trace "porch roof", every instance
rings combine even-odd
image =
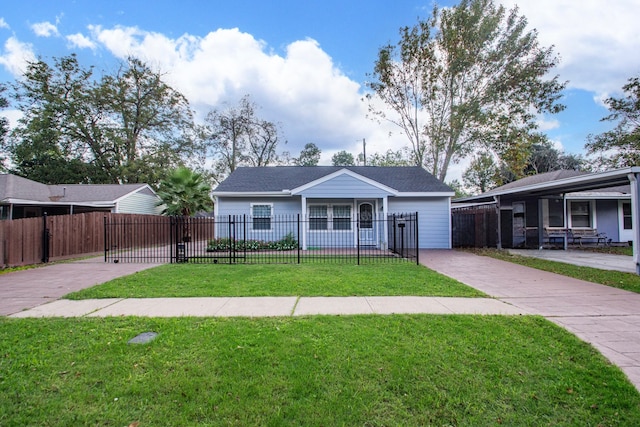
[[[628,186],[630,182],[630,176],[640,173],[640,167],[635,166],[606,172],[588,173],[573,171],[557,171],[531,176],[497,188],[478,195],[453,200],[452,203],[473,203],[494,201],[496,197],[517,195],[524,196],[539,196],[563,194],[610,188],[620,186]]]

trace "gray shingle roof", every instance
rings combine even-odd
[[[431,174],[422,168],[416,167],[332,166],[278,166],[276,167],[240,167],[233,172],[216,188],[214,192],[277,192],[296,188],[322,178],[335,172],[345,169],[394,189],[400,192],[453,192],[450,188],[438,180]]]
[[[0,200],[15,199],[46,203],[54,202],[63,203],[104,203],[113,202],[126,195],[147,186],[144,184],[82,184],[48,185],[37,182],[11,174],[2,174],[0,177]]]

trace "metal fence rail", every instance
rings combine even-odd
[[[160,217],[146,221],[129,222],[125,219],[105,219],[105,262],[156,262],[223,263],[227,264],[244,263],[357,263],[412,261],[418,262],[418,234],[417,213],[390,215],[386,218],[368,218],[304,219],[299,215],[290,216],[256,217],[245,215],[231,215],[214,218]]]

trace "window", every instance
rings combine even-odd
[[[571,223],[572,227],[581,228],[592,228],[591,215],[591,203],[588,201],[572,201],[571,204]]]
[[[309,207],[309,230],[328,230],[328,210],[327,206],[321,205],[313,205]]]
[[[623,216],[623,229],[626,230],[633,230],[632,219],[631,203],[629,202],[623,202],[622,204]]]
[[[252,210],[252,230],[271,230],[271,226],[272,206],[267,204],[256,204],[251,206]]]
[[[564,212],[563,201],[560,199],[549,199],[548,201],[549,227],[564,227]]]
[[[333,230],[351,230],[351,205],[337,205],[333,207]]]

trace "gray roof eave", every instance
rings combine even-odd
[[[454,203],[479,202],[490,200],[495,200],[496,197],[519,194],[526,195],[537,195],[551,194],[555,192],[565,193],[592,190],[629,184],[629,174],[640,174],[640,167],[635,166],[626,168],[603,172],[600,172],[561,179],[514,188],[510,188],[502,190],[496,189],[479,195],[462,198],[454,200]]]

